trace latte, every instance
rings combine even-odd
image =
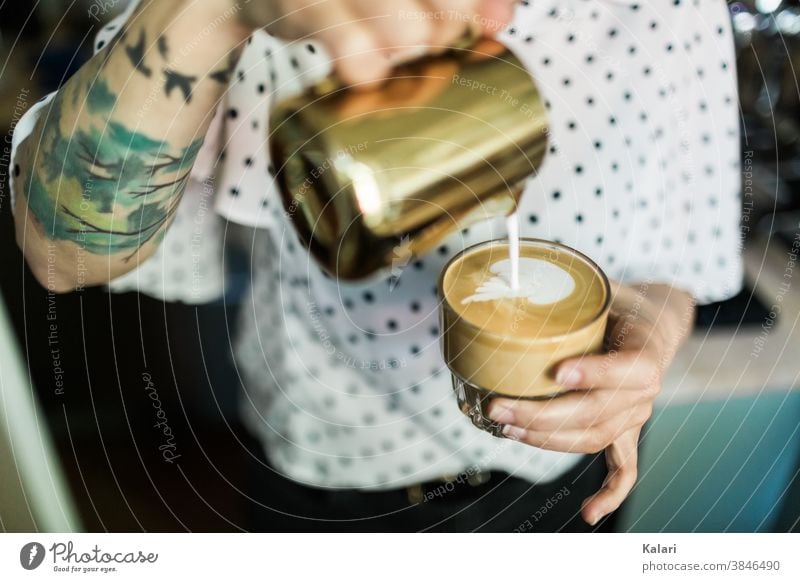
[[[481,415],[485,397],[494,394],[527,398],[550,397],[561,391],[554,377],[554,367],[563,359],[601,350],[610,300],[608,280],[598,266],[577,251],[556,243],[532,239],[521,239],[517,266],[514,270],[508,241],[491,241],[466,249],[446,266],[440,279],[442,347],[445,360],[452,373],[462,409],[476,407],[480,410],[465,410],[470,416]]]

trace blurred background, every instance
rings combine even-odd
[[[112,295],[99,288],[56,297],[40,287],[29,273],[16,246],[7,188],[10,135],[21,114],[43,95],[58,88],[90,55],[95,29],[125,7],[125,0],[102,2],[48,0],[34,4],[0,1],[0,236],[0,372],[0,530],[69,529],[96,531],[235,531],[245,527],[246,501],[240,493],[254,443],[239,424],[237,409],[239,383],[229,350],[240,299],[248,280],[247,259],[230,248],[230,273],[226,302],[197,306],[167,304],[133,293]],[[747,288],[735,299],[701,308],[697,331],[674,365],[645,436],[639,484],[622,512],[621,531],[800,531],[800,285],[790,282],[800,244],[800,6],[797,0],[728,3],[737,41],[742,123],[744,248],[747,274]],[[153,403],[144,390],[141,369],[148,369],[180,448],[181,466],[165,463],[158,448],[160,432],[153,430]],[[42,466],[26,468],[19,454],[33,439],[37,445],[31,453]],[[58,344],[52,343],[48,313],[58,313]],[[37,479],[48,481],[50,491],[35,492]],[[12,404],[25,401],[25,416]]]

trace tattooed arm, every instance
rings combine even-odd
[[[18,152],[15,184],[17,239],[36,277],[52,290],[67,291],[77,286],[104,283],[130,270],[153,253],[172,219],[216,105],[228,83],[242,45],[252,29],[263,27],[290,40],[314,36],[328,46],[342,80],[353,83],[376,82],[389,71],[388,52],[400,53],[427,45],[440,47],[461,36],[468,22],[486,22],[486,34],[494,34],[510,19],[515,0],[377,0],[146,0],[116,41],[92,59],[61,89]],[[419,16],[409,23],[406,13]]]
[[[146,1],[112,43],[96,55],[67,82],[41,114],[31,135],[21,144],[15,159],[15,217],[18,242],[36,278],[54,291],[70,291],[78,286],[104,283],[131,270],[153,253],[173,218],[214,111],[225,90],[248,32],[230,13],[230,0],[199,1]]]

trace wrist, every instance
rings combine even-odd
[[[192,51],[197,57],[197,63],[207,56],[217,57],[228,53],[241,47],[253,31],[244,25],[237,16],[241,9],[239,0],[207,0],[200,2],[193,0],[169,0],[165,2],[152,2],[143,7],[138,21],[149,29],[156,30],[175,38],[174,44],[182,53]]]

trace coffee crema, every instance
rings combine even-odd
[[[559,249],[522,243],[519,258],[519,287],[514,291],[511,282],[511,264],[508,244],[498,243],[467,253],[448,267],[443,280],[444,299],[461,318],[488,333],[504,335],[514,334],[521,337],[547,339],[583,327],[600,315],[605,305],[607,295],[601,272],[584,259]],[[480,289],[487,289],[486,298],[480,298]],[[489,292],[493,287],[496,292],[494,296]]]
[[[483,243],[465,250],[447,265],[440,280],[443,353],[449,368],[460,380],[485,391],[524,397],[540,397],[555,394],[561,390],[554,380],[553,368],[561,361],[567,358],[599,350],[602,346],[610,300],[608,280],[598,266],[579,252],[557,243],[533,239],[521,239],[519,248],[518,287],[513,289],[509,242],[504,240]]]

